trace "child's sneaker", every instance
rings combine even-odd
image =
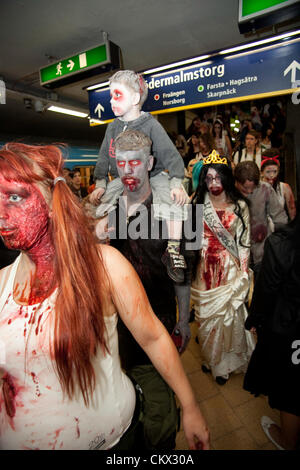
[[[184,281],[184,272],[183,270],[187,268],[186,263],[184,257],[179,253],[174,253],[172,252],[170,253],[167,248],[161,259],[164,265],[166,266],[168,275],[174,282],[179,283],[183,283]]]

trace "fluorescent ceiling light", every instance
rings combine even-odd
[[[145,74],[149,74],[160,71],[164,70],[169,69],[187,64],[192,63],[203,60],[211,56],[209,55],[205,55],[197,57],[194,58],[181,61],[170,64],[163,66],[147,70],[148,71],[142,72]]]
[[[51,105],[47,110],[65,114],[72,115],[77,117],[86,118],[88,115],[88,113],[85,113],[81,112],[66,108]]]
[[[260,45],[268,43],[282,39],[288,38],[292,36],[294,36],[300,33],[300,30],[296,30],[298,31],[295,31],[276,36],[251,43],[227,49],[220,51],[220,54],[225,54],[233,52],[242,50]]]
[[[88,90],[92,90],[97,88],[101,88],[106,86],[109,85],[109,81],[107,81],[102,83],[101,83],[90,86],[85,89]]]

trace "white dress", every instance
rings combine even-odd
[[[55,298],[55,292],[39,305],[21,306],[14,301],[12,292],[15,275],[21,254],[13,264],[5,269],[3,281],[0,287],[0,353],[0,449],[16,449],[70,450],[109,449],[117,443],[130,424],[135,407],[135,392],[132,383],[121,370],[118,351],[117,314],[105,318],[107,344],[109,352],[104,356],[100,350],[93,362],[96,378],[96,386],[92,399],[92,404],[87,408],[80,393],[72,400],[63,395],[54,367],[49,348],[49,340],[52,330],[52,315]]]
[[[249,290],[251,270],[248,269],[249,254],[251,250],[242,246],[239,241],[242,230],[242,224],[240,219],[233,211],[233,205],[224,210],[216,210],[217,215],[223,226],[236,240],[239,260],[234,257],[219,240],[215,234],[209,227],[204,218],[203,244],[200,262],[197,269],[196,277],[192,284],[191,291],[191,297],[194,304],[195,318],[198,323],[198,334],[201,351],[204,361],[211,369],[213,377],[221,376],[227,378],[231,372],[245,372],[249,360],[255,345],[253,335],[244,329],[244,323],[247,317],[247,311],[245,304]],[[244,201],[239,201],[246,228],[242,240],[244,245],[250,246],[249,214],[248,207]]]

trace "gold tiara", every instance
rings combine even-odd
[[[227,160],[225,157],[221,158],[219,154],[216,150],[213,150],[209,155],[208,157],[204,158],[203,163],[204,165],[211,164],[224,164],[228,165]]]

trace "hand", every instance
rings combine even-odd
[[[104,194],[105,190],[104,188],[97,188],[90,194],[89,198],[91,203],[95,205],[98,205],[103,194]]]
[[[175,201],[176,205],[180,206],[184,205],[187,201],[186,198],[186,194],[183,190],[182,188],[175,188],[171,190],[170,195],[172,200]]]
[[[176,325],[174,329],[172,334],[172,338],[177,348],[179,353],[182,354],[185,350],[188,344],[191,337],[191,333],[189,323],[187,322],[181,322],[179,321]],[[175,331],[177,332],[180,334],[175,334]]]
[[[210,441],[209,431],[204,418],[197,404],[187,410],[183,409],[183,427],[188,444],[190,450],[209,450],[210,444],[209,439]]]

